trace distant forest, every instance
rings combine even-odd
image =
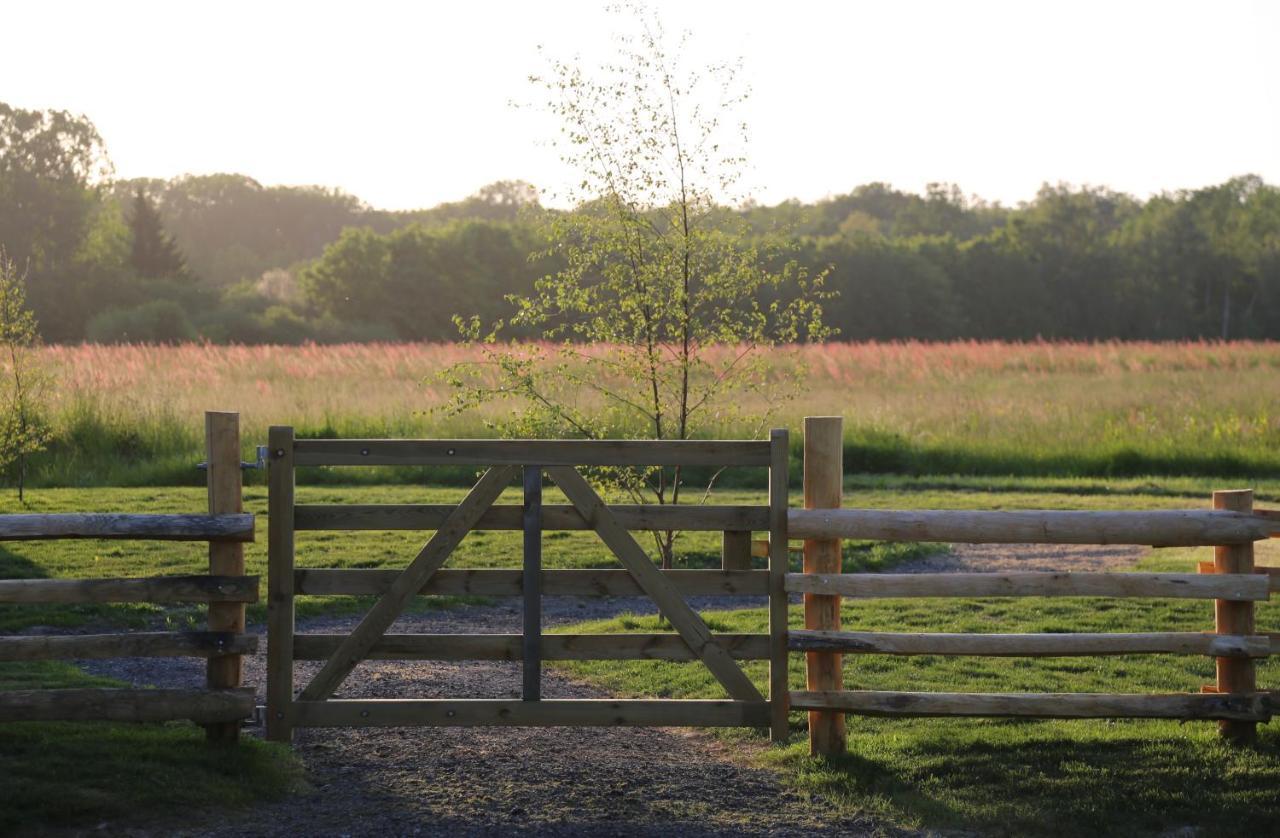
[[[28,276],[28,294],[47,342],[183,341],[282,343],[382,340],[452,340],[457,334],[451,316],[476,314],[487,322],[511,313],[504,295],[525,292],[556,265],[544,234],[551,210],[539,205],[537,189],[523,182],[495,182],[463,201],[412,212],[380,211],[339,190],[320,187],[265,187],[249,176],[232,174],[132,180],[114,180],[103,141],[89,120],[65,112],[19,110],[0,103],[0,245]],[[923,196],[874,182],[820,201],[723,210],[744,215],[754,236],[786,243],[786,257],[828,274],[827,320],[841,339],[1101,339],[1280,338],[1280,188],[1244,175],[1213,187],[1164,193],[1144,201],[1103,187],[1043,186],[1033,201],[1011,208],[967,196],[953,185],[931,185]]]

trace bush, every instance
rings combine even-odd
[[[186,313],[178,303],[171,300],[155,300],[134,308],[113,308],[105,310],[91,319],[86,330],[88,341],[104,343],[176,343],[196,339],[197,333]]]

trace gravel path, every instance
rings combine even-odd
[[[372,728],[297,730],[295,747],[307,770],[311,791],[239,813],[215,827],[191,828],[191,822],[106,825],[109,830],[137,835],[174,834],[197,836],[486,835],[593,836],[861,835],[885,833],[884,826],[841,815],[829,802],[787,791],[772,771],[753,766],[752,756],[768,746],[761,740],[730,744],[702,732],[668,729]],[[360,664],[338,693],[345,697],[519,697],[520,665],[502,662],[377,661]],[[957,545],[952,553],[915,561],[898,571],[1101,570],[1130,566],[1143,552],[1138,547],[1038,547],[1026,545]],[[404,616],[391,630],[397,633],[518,633],[521,629],[520,602],[499,600],[495,605],[461,607]],[[202,681],[204,662],[190,659],[117,659],[81,662],[86,670],[140,684],[187,686]],[[655,613],[648,599],[548,597],[543,602],[544,624],[554,626],[625,613]],[[605,694],[550,669],[544,672],[544,695],[549,698],[599,698]],[[298,631],[339,633],[353,628],[358,617],[307,619]],[[751,598],[692,600],[694,608],[738,608],[763,603]],[[265,655],[245,658],[245,681],[263,688]],[[305,684],[320,663],[298,663],[297,681]]]

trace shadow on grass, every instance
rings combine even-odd
[[[852,721],[848,755],[830,760],[815,760],[793,750],[796,783],[898,823],[1022,835],[1145,835],[1192,827],[1197,835],[1274,834],[1280,824],[1280,733],[1263,726],[1257,747],[1236,750],[1218,741],[1213,723],[1178,724],[1157,722],[965,722],[934,720],[882,722]]]
[[[153,818],[224,806],[241,806],[260,800],[279,798],[302,785],[302,771],[285,747],[247,738],[237,747],[209,747],[202,730],[190,724],[140,725],[80,723],[11,723],[0,727],[0,834],[25,833],[37,834],[52,827],[109,822],[115,819],[137,820],[142,813]]]

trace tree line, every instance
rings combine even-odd
[[[448,340],[458,337],[453,315],[476,316],[487,322],[511,316],[507,294],[528,295],[539,279],[562,269],[565,255],[548,245],[547,233],[560,213],[540,205],[537,190],[522,181],[491,184],[466,200],[414,212],[380,211],[339,190],[320,187],[266,187],[244,175],[185,176],[169,180],[115,180],[104,143],[90,120],[64,112],[23,110],[0,104],[0,244],[26,276],[29,300],[45,340],[283,342],[361,340]],[[826,277],[825,321],[841,339],[1121,339],[1280,338],[1280,188],[1244,175],[1215,186],[1167,192],[1144,201],[1103,187],[1044,186],[1032,201],[1011,208],[968,196],[952,185],[933,185],[919,195],[874,182],[817,202],[726,208],[710,219],[765,250]]]

